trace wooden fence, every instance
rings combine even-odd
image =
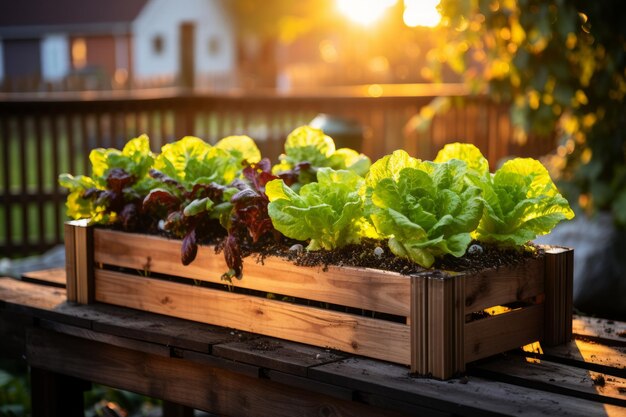
[[[492,104],[486,96],[469,96],[462,86],[415,86],[402,88],[390,86],[340,88],[297,95],[258,92],[251,94],[191,94],[176,90],[100,93],[75,93],[51,96],[17,95],[0,95],[0,257],[15,257],[41,252],[63,241],[64,204],[66,192],[57,185],[57,174],[65,172],[76,174],[90,173],[89,152],[94,147],[122,147],[127,139],[146,132],[150,137],[153,151],[158,151],[163,144],[187,135],[198,136],[212,143],[225,136],[233,134],[247,134],[256,140],[263,154],[275,161],[281,151],[286,135],[297,126],[308,123],[318,114],[323,113],[350,119],[360,123],[365,131],[361,151],[375,159],[400,148],[422,159],[433,158],[439,148],[448,142],[461,141],[473,143],[480,147],[494,167],[499,159],[509,155],[538,156],[551,151],[555,146],[550,140],[533,139],[522,145],[513,144],[511,126],[506,106]],[[451,104],[447,110],[434,116],[430,123],[424,123],[432,114],[433,100],[439,104],[442,97],[448,97]]]

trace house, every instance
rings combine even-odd
[[[161,84],[175,81],[183,69],[181,62],[191,63],[196,80],[205,80],[217,77],[227,77],[234,72],[236,61],[236,43],[233,25],[222,0],[110,0],[103,2],[76,0],[22,0],[16,1],[0,2],[0,84],[27,82],[33,84],[58,86],[74,79],[88,80],[98,89],[134,85]]]

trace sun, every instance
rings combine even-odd
[[[421,26],[428,27],[434,27],[438,25],[441,19],[437,6],[441,0],[404,0],[404,7],[403,19],[406,26],[413,27]]]
[[[385,12],[388,9],[395,4],[398,0],[336,0],[336,6],[339,11],[353,21],[365,26],[370,25],[378,20]]]

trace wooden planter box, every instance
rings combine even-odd
[[[416,373],[445,379],[465,370],[466,363],[538,341],[551,345],[563,343],[571,338],[572,312],[572,272],[573,250],[561,248],[546,248],[545,256],[518,264],[469,274],[432,271],[414,277],[373,269],[346,267],[300,267],[280,258],[266,258],[262,264],[248,257],[244,262],[244,279],[234,281],[236,292],[224,285],[219,277],[228,269],[221,254],[215,254],[213,248],[201,246],[195,261],[187,267],[180,263],[180,241],[155,236],[127,233],[91,227],[78,221],[65,224],[68,301],[82,303],[102,302],[286,339],[407,365]],[[512,303],[517,303],[509,312],[474,320],[474,313]],[[267,293],[276,294],[269,299]]]

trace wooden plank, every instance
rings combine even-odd
[[[316,417],[327,415],[347,416],[352,415],[365,416],[398,416],[399,414],[383,409],[307,391],[268,380],[255,378],[175,358],[166,358],[83,339],[57,334],[42,330],[29,331],[28,360],[35,366],[85,379],[113,387],[128,390],[219,415],[274,416],[289,416]]]
[[[245,337],[254,338],[255,336],[239,332],[234,332],[229,329],[193,322],[186,320],[135,310],[108,305],[96,304],[88,306],[77,307],[69,306],[62,306],[62,311],[72,314],[78,314],[92,320],[92,329],[99,332],[156,343],[164,344],[173,348],[178,348],[206,353],[211,353],[213,345],[240,340]]]
[[[326,272],[320,267],[300,267],[280,258],[266,258],[261,264],[251,257],[244,259],[244,279],[232,281],[235,286],[313,300],[403,316],[409,316],[410,278],[396,273],[365,268],[334,267],[330,266]],[[126,233],[96,228],[94,232],[95,263],[121,266],[132,269],[182,277],[222,284],[221,276],[228,268],[221,254],[215,254],[213,248],[201,246],[195,261],[187,266],[182,266],[180,259],[180,241],[156,236]]]
[[[552,247],[545,250],[545,305],[544,333],[543,341],[546,346],[562,344],[572,339],[573,283],[573,250],[564,248]]]
[[[239,294],[123,274],[111,271],[96,270],[96,300],[103,302],[187,319],[291,340],[406,364],[410,363],[409,354],[409,326],[353,315]]]
[[[562,363],[616,376],[626,379],[626,346],[609,346],[589,341],[581,340],[574,340],[566,344],[543,348],[543,352],[536,357],[543,358],[550,361]]]
[[[93,267],[93,228],[87,226],[87,221],[76,220],[69,222],[74,226],[75,246],[76,252],[75,256],[76,270],[76,301],[81,304],[88,304],[92,302],[94,298]]]
[[[422,277],[414,276],[411,282],[411,314],[409,318],[411,329],[411,372],[422,375],[426,375],[429,371],[428,366],[428,328],[429,324],[428,319],[428,278]]]
[[[521,356],[510,355],[505,357],[500,356],[494,360],[485,361],[472,365],[469,369],[470,374],[484,377],[540,390],[562,394],[606,404],[610,404],[626,408],[626,379],[606,375],[574,367],[533,358],[528,358]]]
[[[20,307],[27,312],[31,309],[50,310],[65,302],[66,297],[66,293],[64,289],[34,284],[21,281],[13,278],[4,277],[0,279],[0,308],[8,310],[15,311]],[[12,306],[17,308],[10,308]]]
[[[342,359],[346,356],[330,350],[273,338],[261,337],[250,340],[221,344],[214,346],[212,353],[217,356],[241,362],[249,363],[261,367],[271,369],[295,375],[306,376],[310,367]]]
[[[76,253],[75,235],[74,230],[74,225],[68,222],[67,221],[64,225],[65,258],[66,270],[66,280],[67,298],[68,302],[76,302],[77,300]]]
[[[43,270],[33,271],[26,272],[21,274],[21,279],[24,281],[38,284],[43,285],[47,285],[62,288],[66,288],[66,269],[62,267],[58,268],[52,268]]]
[[[463,276],[457,277],[428,278],[428,362],[429,374],[436,378],[443,379],[449,378],[465,369],[464,346],[465,341],[464,337],[465,315],[461,307],[465,291],[465,281]]]
[[[596,341],[603,344],[618,346],[626,346],[626,322],[622,322],[586,316],[575,316],[573,319],[573,332],[576,338],[584,338]]]
[[[465,362],[470,362],[525,345],[532,342],[540,340],[543,334],[543,305],[536,305],[471,322],[465,325]]]
[[[530,416],[547,415],[598,416],[617,415],[624,408],[608,405],[604,405],[565,395],[522,387],[477,377],[472,377],[460,380],[441,381],[425,378],[409,378],[407,368],[367,359],[352,358],[316,367],[311,369],[311,377],[330,384],[343,386],[360,392],[373,393],[427,408],[449,413],[456,416]]]
[[[90,327],[91,321],[79,315],[68,316],[59,311],[60,307],[66,305],[66,291],[61,288],[39,285],[21,281],[11,278],[0,278],[0,308],[9,312],[22,314],[39,318],[47,318],[82,327]]]
[[[39,320],[39,327],[50,330],[55,332],[90,340],[106,343],[109,345],[126,348],[166,357],[170,357],[170,349],[168,346],[139,340],[116,336],[79,327],[69,325],[48,320]]]
[[[465,313],[467,314],[495,306],[513,302],[525,300],[536,295],[544,293],[544,258],[528,260],[522,264],[487,270],[479,273],[466,275]]]

